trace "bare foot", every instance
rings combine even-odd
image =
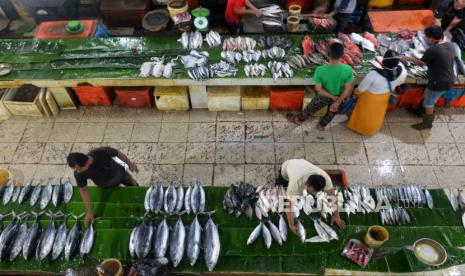
[[[325,127],[323,126],[321,126],[318,122],[317,127],[317,129],[321,131],[325,131]]]
[[[290,122],[300,126],[302,123],[302,122],[298,117],[298,115],[295,115],[291,113],[287,113],[286,115],[286,119]]]

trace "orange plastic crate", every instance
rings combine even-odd
[[[301,110],[304,96],[305,92],[305,88],[301,86],[274,86],[270,88],[270,110]]]
[[[153,105],[153,99],[152,95],[153,91],[153,87],[119,87],[114,89],[120,101],[120,104],[125,107],[133,107],[137,108],[142,107],[151,108]]]
[[[111,106],[115,95],[113,89],[109,87],[105,87],[83,86],[72,87],[74,91],[79,100],[81,105],[90,106]]]
[[[423,95],[425,88],[424,86],[405,86],[400,89],[398,89],[398,95],[397,104],[399,107],[410,106],[418,106],[422,103],[423,97]]]

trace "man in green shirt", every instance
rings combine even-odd
[[[339,43],[334,43],[330,46],[329,53],[329,64],[317,68],[313,78],[315,85],[315,89],[318,93],[315,97],[302,112],[296,115],[289,113],[286,116],[289,121],[299,125],[309,117],[323,107],[328,106],[328,109],[326,113],[320,120],[317,126],[319,130],[324,131],[326,126],[332,121],[342,103],[351,93],[353,89],[353,85],[354,77],[352,69],[353,68],[348,65],[340,63],[340,59],[344,53],[344,46]]]

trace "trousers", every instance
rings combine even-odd
[[[298,116],[299,116],[299,120],[303,121],[307,119],[316,112],[320,110],[322,108],[326,106],[328,107],[328,109],[325,115],[320,119],[319,123],[323,128],[327,125],[332,121],[336,114],[336,112],[331,112],[329,106],[335,102],[331,99],[317,94],[308,105]]]

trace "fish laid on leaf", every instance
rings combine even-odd
[[[164,198],[164,209],[167,214],[172,214],[175,210],[177,202],[177,192],[173,182],[171,181],[165,193]]]
[[[135,255],[139,258],[144,258],[149,254],[152,244],[152,239],[154,231],[154,228],[151,222],[145,221],[143,218],[142,221],[138,227],[138,229],[135,234],[134,241],[134,249]]]
[[[14,180],[12,179],[10,179],[6,185],[6,187],[3,194],[3,205],[7,205],[10,201],[12,197],[15,188],[14,184]]]
[[[223,200],[223,206],[224,210],[231,214],[235,215],[237,217],[243,214],[250,218],[252,217],[253,213],[253,205],[256,201],[257,195],[253,186],[245,182],[241,182],[239,186],[231,185],[231,186],[226,193]]]
[[[35,206],[35,204],[39,201],[42,189],[42,184],[41,186],[42,180],[40,180],[36,185],[32,191],[30,198],[30,205],[31,207]]]
[[[53,261],[59,258],[62,253],[64,250],[66,243],[68,229],[67,228],[67,220],[68,216],[66,215],[65,215],[62,223],[57,230],[52,250],[51,256],[51,260]]]
[[[187,237],[187,241],[186,252],[191,266],[194,266],[200,254],[201,246],[201,237],[202,229],[199,222],[197,218],[197,216],[195,216],[189,228],[188,236]]]
[[[87,228],[84,232],[82,236],[82,239],[80,245],[80,252],[81,258],[83,258],[87,256],[91,253],[95,237],[95,235],[94,220]]]
[[[307,57],[312,54],[315,50],[315,44],[314,42],[309,35],[307,35],[303,38],[302,43],[303,54],[306,58]]]
[[[14,244],[16,236],[19,230],[20,226],[20,216],[18,216],[13,213],[13,219],[11,223],[4,229],[0,235],[0,260],[7,260],[9,256],[11,247]]]
[[[181,219],[181,217],[179,217],[170,235],[169,246],[170,259],[172,263],[173,267],[177,267],[183,258],[185,247],[186,232],[185,227]]]
[[[167,224],[165,217],[160,224],[158,226],[156,230],[156,235],[153,239],[153,250],[154,256],[156,259],[160,258],[165,257],[167,249],[168,249],[169,241],[169,228]]]
[[[258,42],[257,40],[258,45],[262,48],[268,49],[274,47],[274,46],[285,49],[286,50],[290,49],[292,46],[292,42],[290,39],[276,35],[271,35],[273,36],[263,36],[259,37]]]
[[[381,47],[380,46],[380,44],[374,35],[368,32],[364,32],[363,37],[373,43],[373,45],[377,48]]]
[[[32,180],[31,180],[26,183],[21,190],[21,191],[18,198],[18,204],[21,205],[30,198],[33,189],[32,184]]]
[[[25,216],[23,223],[20,225],[17,233],[13,243],[12,242],[11,250],[9,254],[9,261],[14,261],[17,257],[21,253],[28,234],[28,216]]]
[[[29,229],[22,247],[22,251],[23,257],[25,260],[29,260],[36,251],[36,249],[40,235],[41,235],[41,227],[39,218],[41,214],[40,213],[38,214],[34,212],[32,212],[32,213],[35,217],[34,221],[32,225]]]
[[[53,188],[52,182],[52,178],[50,178],[46,185],[42,188],[42,190],[40,200],[40,209],[42,209],[42,210],[46,208],[50,202],[52,198]]]
[[[206,197],[205,196],[205,191],[203,187],[200,182],[197,181],[193,187],[191,191],[190,200],[191,207],[191,211],[195,214],[203,213],[205,210]]]
[[[203,237],[204,259],[206,264],[209,271],[213,271],[218,261],[220,253],[221,246],[220,241],[218,228],[210,216],[204,227],[204,239]]]
[[[73,216],[76,220],[74,225],[72,227],[67,236],[65,243],[64,254],[67,261],[71,260],[77,252],[79,245],[81,237],[81,233],[79,225],[79,218],[83,216],[84,214],[80,215],[82,216]]]
[[[59,183],[55,185],[54,185],[52,194],[52,198],[51,198],[53,206],[58,207],[61,202],[63,201],[64,189],[64,183],[63,185],[62,180],[60,177]]]
[[[36,260],[41,261],[42,261],[49,256],[53,247],[53,242],[54,242],[57,230],[55,225],[56,215],[50,214],[51,220],[49,224],[42,233],[39,239],[36,250]]]

